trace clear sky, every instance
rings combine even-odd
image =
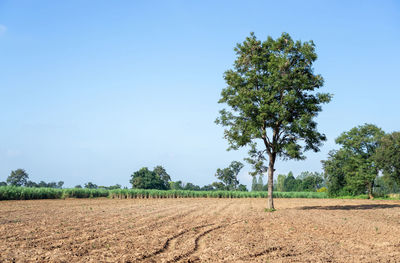
[[[306,161],[279,161],[276,165],[277,173],[309,171],[321,171],[321,160],[326,158],[328,151],[337,147],[333,141],[341,132],[365,123],[374,123],[388,132],[400,129],[400,66],[400,1],[99,1],[0,1],[0,181],[5,181],[11,171],[23,167],[34,181],[65,181],[66,187],[91,181],[99,185],[121,184],[128,186],[130,174],[144,166],[163,165],[174,179],[201,185],[213,182],[216,169],[226,167],[233,160],[243,161],[247,151],[226,152],[227,142],[223,138],[223,128],[213,123],[221,106],[217,102],[224,87],[223,72],[231,68],[235,58],[234,47],[253,31],[262,41],[269,35],[275,38],[286,31],[296,40],[314,40],[318,57],[314,70],[325,78],[325,85],[321,91],[335,94],[333,99],[318,117],[319,130],[327,135],[328,139],[319,153],[309,153]],[[239,177],[241,182],[250,185],[249,167],[245,167]]]

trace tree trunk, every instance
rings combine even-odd
[[[373,192],[373,188],[374,184],[373,182],[369,182],[368,187],[368,193],[369,199],[374,199],[374,197],[372,193]]]
[[[268,200],[267,209],[271,209],[270,210],[274,209],[273,196],[273,180],[274,170],[275,158],[275,154],[270,154],[269,157],[268,177]]]

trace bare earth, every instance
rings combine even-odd
[[[132,199],[124,200],[102,199],[69,199],[63,200],[0,201],[0,262],[50,262],[249,262],[400,262],[400,201],[353,200],[293,199],[276,199],[275,204],[278,211],[271,213],[264,212],[266,199]]]

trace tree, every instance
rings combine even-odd
[[[286,176],[287,175],[279,174],[277,178],[277,191],[282,192],[286,191],[284,189],[284,183]]]
[[[215,175],[218,179],[224,183],[226,191],[227,190],[236,190],[239,183],[237,177],[240,171],[243,167],[244,165],[240,162],[236,161],[232,161],[228,168],[220,169],[218,168]]]
[[[222,90],[220,103],[226,103],[230,110],[224,109],[220,111],[220,117],[216,119],[216,123],[226,127],[224,135],[230,145],[228,149],[236,149],[250,145],[255,148],[261,143],[262,147],[257,153],[268,156],[268,209],[274,209],[273,198],[273,177],[275,169],[276,158],[305,160],[304,151],[308,150],[319,151],[322,142],[326,140],[325,136],[317,131],[317,123],[313,120],[321,110],[321,104],[331,101],[331,95],[326,93],[315,93],[323,84],[323,77],[314,74],[312,65],[317,58],[313,42],[293,41],[289,34],[283,33],[276,41],[270,37],[261,43],[252,32],[242,44],[238,44],[235,49],[237,57],[234,63],[234,68],[225,72],[224,78],[228,86]]]
[[[380,128],[372,124],[366,124],[352,128],[350,131],[344,132],[334,141],[342,147],[339,150],[330,152],[327,162],[323,160],[323,164],[328,183],[328,190],[330,194],[347,193],[354,195],[368,193],[369,197],[373,199],[373,194],[374,182],[379,173],[379,170],[375,158],[375,152],[384,133]]]
[[[175,181],[177,182],[170,181],[169,184],[169,189],[176,190],[182,190],[183,188],[183,186],[182,181]]]
[[[224,183],[220,182],[213,182],[212,185],[213,186],[215,190],[224,190],[226,189]]]
[[[25,185],[27,187],[39,187],[38,184],[32,181],[28,180]]]
[[[321,187],[324,180],[322,176],[322,174],[320,174],[317,172],[311,172],[305,171],[300,174],[297,179],[301,180],[301,184],[299,188],[299,191],[315,191]]]
[[[214,190],[214,186],[213,188],[212,184],[208,184],[210,185],[204,185],[203,188],[202,186],[200,190],[203,191],[210,191]],[[241,186],[240,184],[239,187]]]
[[[264,184],[263,181],[262,174],[260,174],[258,179],[257,186],[257,191],[262,191],[263,189]]]
[[[185,184],[185,185],[183,189],[184,190],[198,191],[200,190],[200,186],[196,185],[195,185],[192,183],[189,183]]]
[[[299,182],[294,176],[292,172],[289,172],[287,176],[284,181],[284,187],[285,191],[290,192],[294,191],[298,191],[299,185],[301,185],[301,181]]]
[[[132,184],[132,188],[145,189],[156,189],[165,190],[169,188],[169,184],[167,185],[166,185],[164,180],[162,180],[160,176],[153,171],[149,170],[147,167],[143,167],[138,171],[134,172],[131,176],[130,184],[131,183]]]
[[[82,186],[81,185],[77,185],[73,188],[82,188]]]
[[[327,183],[328,189],[328,194],[331,196],[338,196],[344,194],[346,184],[345,175],[346,177],[345,171],[345,167],[349,162],[349,158],[348,153],[342,150],[337,151],[333,150],[328,153],[328,159],[322,161],[324,172],[325,179]]]
[[[380,141],[379,145],[376,150],[374,158],[379,168],[382,170],[384,175],[387,179],[391,179],[400,185],[400,132],[393,132],[382,137]]]
[[[99,187],[97,185],[91,182],[89,182],[85,184],[84,187],[85,188],[92,189],[96,189]]]
[[[153,171],[164,181],[164,185],[168,187],[169,187],[169,183],[171,180],[171,179],[170,175],[166,172],[165,168],[159,165],[155,167],[154,167]]]
[[[0,186],[7,186],[7,183],[3,181],[1,181],[0,184]]]
[[[239,184],[238,189],[236,190],[240,191],[244,191],[247,192],[248,191],[246,186],[242,184]]]
[[[374,180],[378,175],[379,171],[374,158],[376,150],[380,141],[384,134],[383,130],[372,124],[363,124],[365,125],[354,127],[350,131],[342,133],[336,140],[335,143],[342,145],[344,151],[348,152],[349,158],[348,166],[345,166],[346,178],[347,184],[353,189],[367,190],[369,197],[373,197],[373,193]]]
[[[257,191],[258,186],[257,179],[255,175],[253,175],[252,178],[252,184],[251,191]]]
[[[11,172],[10,176],[7,178],[7,182],[9,185],[16,186],[23,186],[26,184],[29,177],[29,176],[24,169],[18,169],[16,170]]]

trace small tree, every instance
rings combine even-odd
[[[257,149],[257,142],[264,146],[257,152],[268,157],[268,208],[273,210],[273,178],[276,159],[280,157],[284,159],[305,159],[303,152],[309,150],[318,151],[321,144],[326,138],[324,134],[318,133],[314,119],[321,110],[321,104],[328,103],[331,99],[331,95],[326,93],[315,93],[323,84],[323,77],[314,74],[312,65],[317,58],[313,42],[293,41],[289,34],[283,33],[276,41],[270,37],[264,42],[259,41],[252,32],[242,44],[238,44],[235,49],[237,57],[234,63],[234,69],[226,71],[224,76],[227,86],[222,92],[219,103],[226,103],[230,110],[224,109],[220,111],[220,116],[215,122],[226,127],[225,136],[230,146],[227,150],[252,145]]]
[[[89,182],[85,184],[84,187],[90,189],[96,189],[99,187],[97,185],[91,182]]]
[[[7,182],[9,185],[16,186],[23,186],[27,183],[29,176],[24,169],[18,169],[16,170],[11,172],[10,176],[7,178]]]
[[[215,176],[224,183],[226,191],[227,190],[236,190],[239,183],[237,177],[240,171],[243,167],[244,165],[240,162],[236,161],[232,161],[228,168],[220,169],[218,168],[216,172]]]

